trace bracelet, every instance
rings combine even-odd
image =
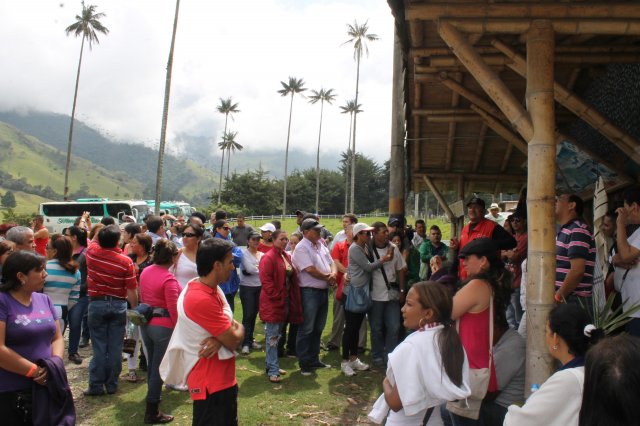
[[[37,364],[33,363],[29,371],[27,372],[25,376],[29,378],[33,377],[38,368]]]

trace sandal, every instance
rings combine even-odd
[[[125,380],[131,383],[136,383],[142,379],[138,377],[135,370],[131,370],[133,371],[129,371],[129,372],[125,378]]]
[[[282,369],[279,369],[279,375],[286,375],[287,373],[287,371]]]
[[[280,383],[282,381],[282,377],[281,379],[280,375],[271,375],[273,376],[269,376],[269,381],[272,383]]]
[[[171,422],[174,418],[174,416],[169,415],[158,411],[158,412],[155,416],[151,416],[145,415],[144,422],[146,424],[163,424]]]

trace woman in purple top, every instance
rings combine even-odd
[[[47,370],[34,363],[41,359],[46,359],[56,356],[62,358],[64,350],[64,343],[53,305],[48,296],[39,292],[43,289],[47,273],[45,269],[45,258],[33,252],[25,251],[16,251],[9,256],[3,266],[2,281],[0,285],[0,411],[5,425],[28,425],[32,423],[31,412],[32,387],[36,385],[46,386],[47,380]]]

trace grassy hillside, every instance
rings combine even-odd
[[[63,190],[66,154],[46,144],[31,136],[26,135],[14,128],[4,123],[0,123],[0,149],[3,154],[0,158],[0,170],[15,180],[21,180],[32,187],[39,188],[50,187],[52,191],[48,191],[49,198],[56,198],[61,197]],[[70,193],[76,192],[82,188],[90,194],[113,198],[141,198],[144,187],[143,183],[122,173],[110,171],[98,166],[87,160],[72,156],[72,165],[70,175]],[[38,191],[28,188],[20,188],[9,184],[7,177],[3,174],[3,186],[7,187],[16,192],[21,190],[33,194],[38,194]],[[24,198],[25,203],[31,199]]]
[[[39,204],[43,202],[51,201],[53,200],[47,198],[32,194],[27,193],[20,191],[13,191],[17,204],[16,208],[13,209],[15,213],[20,214],[29,214],[36,213],[38,208]],[[0,186],[0,194],[4,194],[9,189]],[[0,212],[4,211],[4,209],[0,209]]]
[[[157,167],[157,150],[135,143],[117,143],[105,137],[98,131],[77,120],[74,126],[74,136],[73,155],[90,161],[114,174],[124,174],[140,182],[144,182],[143,198],[153,198],[155,194],[155,179]],[[216,182],[214,172],[194,163],[190,163],[170,154],[166,154],[164,164],[163,199],[184,199],[194,201],[211,191],[210,185],[202,186],[204,182]],[[0,121],[10,124],[25,134],[31,135],[66,154],[69,120],[68,116],[59,114],[36,112],[31,112],[23,115],[12,112],[0,112]]]

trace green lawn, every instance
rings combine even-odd
[[[253,352],[249,357],[238,356],[236,365],[239,388],[239,419],[241,425],[316,425],[369,424],[366,416],[372,404],[381,392],[381,385],[384,371],[360,372],[356,377],[346,378],[340,371],[340,355],[338,351],[321,352],[321,360],[331,365],[331,369],[319,371],[310,377],[301,376],[296,359],[281,358],[281,367],[289,372],[279,385],[269,383],[265,374],[265,349]],[[114,424],[141,425],[143,421],[146,387],[146,382],[131,384],[122,379],[119,392],[115,395],[96,398],[86,398],[81,395],[87,384],[86,361],[82,366],[67,364],[68,372],[78,411],[79,425],[109,425]],[[172,425],[191,425],[192,404],[187,393],[164,390],[162,408],[176,417]],[[340,219],[323,219],[322,223],[334,233],[341,229]],[[331,330],[333,297],[331,297],[329,313],[322,340],[327,341]],[[264,348],[264,328],[258,320],[255,337]],[[296,228],[295,220],[288,219],[283,222],[284,229],[290,231]],[[242,314],[239,298],[236,302],[236,319],[241,322]],[[433,221],[441,226],[448,239],[449,227],[440,221]],[[386,218],[365,218],[369,224],[379,220],[386,221]],[[371,360],[367,353],[361,360],[370,364]],[[123,375],[128,371],[124,362]],[[250,225],[260,226],[263,222]],[[86,351],[82,355],[90,355]]]

